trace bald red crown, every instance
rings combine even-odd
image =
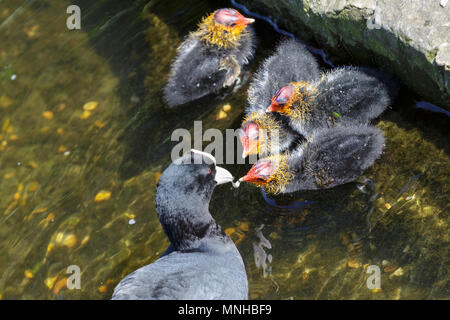
[[[272,98],[272,102],[270,106],[267,109],[268,112],[276,112],[280,110],[282,106],[283,106],[289,101],[292,96],[294,91],[294,87],[292,84],[288,84],[279,89]]]
[[[226,9],[221,9],[217,10],[214,16],[215,21],[220,24],[229,27],[234,27],[240,25],[246,25],[251,23],[254,22],[254,19],[247,18],[242,15],[236,10],[228,8]]]

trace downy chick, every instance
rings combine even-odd
[[[217,94],[225,87],[230,87],[240,80],[242,66],[248,64],[254,53],[255,39],[253,29],[249,26],[254,20],[243,16],[236,9],[225,8],[217,10],[202,20],[197,31],[190,33],[186,40],[180,45],[176,58],[172,65],[169,79],[164,89],[164,99],[170,107],[180,106],[211,94]]]
[[[302,140],[301,135],[291,128],[287,117],[274,114],[272,115],[264,114],[268,105],[269,105],[274,92],[280,88],[284,83],[295,81],[313,81],[320,77],[320,70],[316,60],[303,44],[293,39],[284,39],[278,45],[273,55],[266,59],[254,76],[248,90],[248,106],[245,111],[246,115],[241,127],[241,142],[244,148],[243,157],[257,153],[262,154],[274,154],[289,149],[295,143]],[[272,141],[271,136],[276,136],[280,140]],[[279,130],[275,133],[273,130]]]
[[[292,153],[287,152],[270,156],[262,159],[255,163],[249,171],[240,181],[245,181],[262,187],[268,192],[273,194],[284,193],[289,193],[302,190],[313,190],[330,188],[353,181],[359,177],[381,154],[384,147],[384,139],[381,131],[372,126],[352,126],[339,126],[331,128],[324,128],[311,135],[306,143],[302,144]]]
[[[289,122],[292,127],[305,136],[309,135],[318,128],[332,127],[338,124],[366,124],[378,116],[390,105],[398,90],[397,85],[391,77],[373,69],[361,69],[350,67],[346,67],[326,73],[319,79],[311,83],[306,81],[292,82],[280,88],[273,97],[267,112],[276,112],[289,118]]]

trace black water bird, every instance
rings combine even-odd
[[[165,232],[171,243],[169,249],[156,261],[133,272],[125,277],[115,288],[112,299],[248,299],[248,285],[244,263],[234,243],[221,229],[209,212],[209,204],[215,185],[233,181],[233,177],[227,170],[216,166],[214,157],[207,153],[193,150],[174,162],[163,172],[158,182],[156,193],[156,208],[159,219]]]

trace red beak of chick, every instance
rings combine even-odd
[[[266,109],[266,112],[283,112],[285,108],[285,106],[289,101],[293,93],[294,89],[292,84],[289,84],[284,86],[277,91],[272,98],[272,102],[270,106]]]
[[[254,164],[252,167],[245,176],[240,179],[244,181],[251,183],[258,184],[264,184],[268,183],[273,170],[273,167],[271,161],[263,159]]]
[[[249,18],[247,18],[238,12],[237,13],[236,18],[237,16],[236,24],[239,25],[243,25],[245,26],[254,22],[255,22],[255,19]]]

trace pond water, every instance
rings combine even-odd
[[[166,109],[160,94],[177,47],[202,16],[230,3],[201,0],[175,1],[92,1],[2,0],[0,6],[0,296],[4,299],[109,299],[115,286],[126,274],[157,259],[169,245],[154,209],[155,186],[161,172],[170,164],[171,134],[177,127],[193,130],[194,120],[202,120],[203,128],[239,128],[245,106],[247,85],[222,99],[210,99],[175,110]],[[216,187],[210,207],[212,214],[237,245],[246,265],[251,299],[446,299],[450,297],[449,250],[449,206],[450,146],[448,140],[449,116],[415,108],[412,92],[402,90],[395,104],[375,122],[387,139],[384,155],[356,182],[325,191],[300,193],[285,197],[270,198],[255,187],[243,184],[236,190],[229,184]],[[252,71],[270,53],[280,36],[265,22],[258,20],[255,25],[260,41]],[[83,29],[69,31],[66,26],[68,4],[80,5]],[[66,288],[69,265],[78,265],[81,271],[81,290]],[[381,290],[367,288],[368,269],[373,264],[381,269]],[[224,165],[237,177],[243,176],[248,165]]]

